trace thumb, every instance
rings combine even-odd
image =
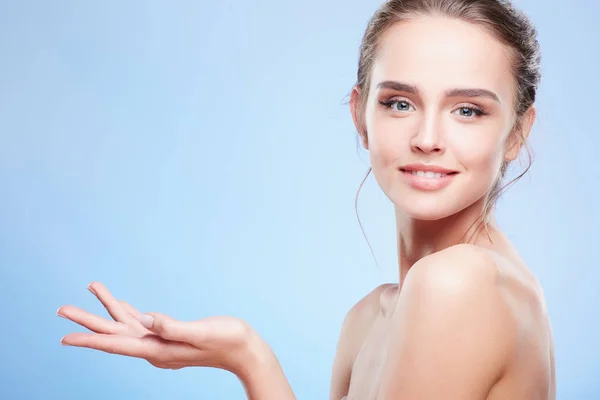
[[[192,322],[184,322],[176,320],[166,315],[153,312],[145,313],[140,319],[141,324],[146,328],[164,339],[173,341],[186,342],[190,343],[196,341],[201,335],[201,330],[199,325]]]

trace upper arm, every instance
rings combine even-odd
[[[449,400],[484,399],[491,388],[501,376],[514,343],[515,325],[497,282],[497,268],[492,259],[479,249],[467,245],[451,248],[421,260],[411,268],[403,285],[392,321],[392,331],[379,399],[384,400],[416,399],[423,400],[444,399]]]

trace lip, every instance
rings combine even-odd
[[[416,163],[417,164],[412,164],[401,166],[399,169],[404,172],[405,171],[411,172],[412,171],[421,171],[430,172],[428,171],[447,174],[454,173],[458,173],[458,171],[447,169],[440,166],[428,164]]]
[[[426,191],[431,191],[440,190],[448,186],[459,173],[457,171],[444,168],[440,166],[423,164],[411,164],[400,167],[399,170],[402,176],[414,189]],[[417,171],[432,172],[446,174],[445,176],[438,178],[430,178],[422,176],[413,175],[411,171]]]

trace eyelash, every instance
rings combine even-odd
[[[457,110],[461,109],[470,110],[473,112],[475,117],[479,117],[484,116],[489,114],[483,109],[479,107],[472,105],[464,105],[466,106],[458,107]],[[391,108],[394,104],[401,103],[405,103],[409,105],[412,105],[407,101],[403,100],[391,99],[393,100],[383,101],[379,101],[379,104],[386,107],[387,108]],[[469,118],[471,117],[466,117]]]

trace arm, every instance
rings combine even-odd
[[[247,396],[249,400],[296,400],[295,396],[275,355],[269,346],[259,338],[251,345],[251,359],[244,363],[245,366],[249,367],[237,374],[244,387]]]
[[[491,258],[484,250],[468,245],[458,245],[425,258],[414,265],[407,275],[392,320],[392,337],[385,366],[379,400],[474,400],[485,399],[492,386],[501,378],[515,345],[516,325],[498,281],[497,267]]]

